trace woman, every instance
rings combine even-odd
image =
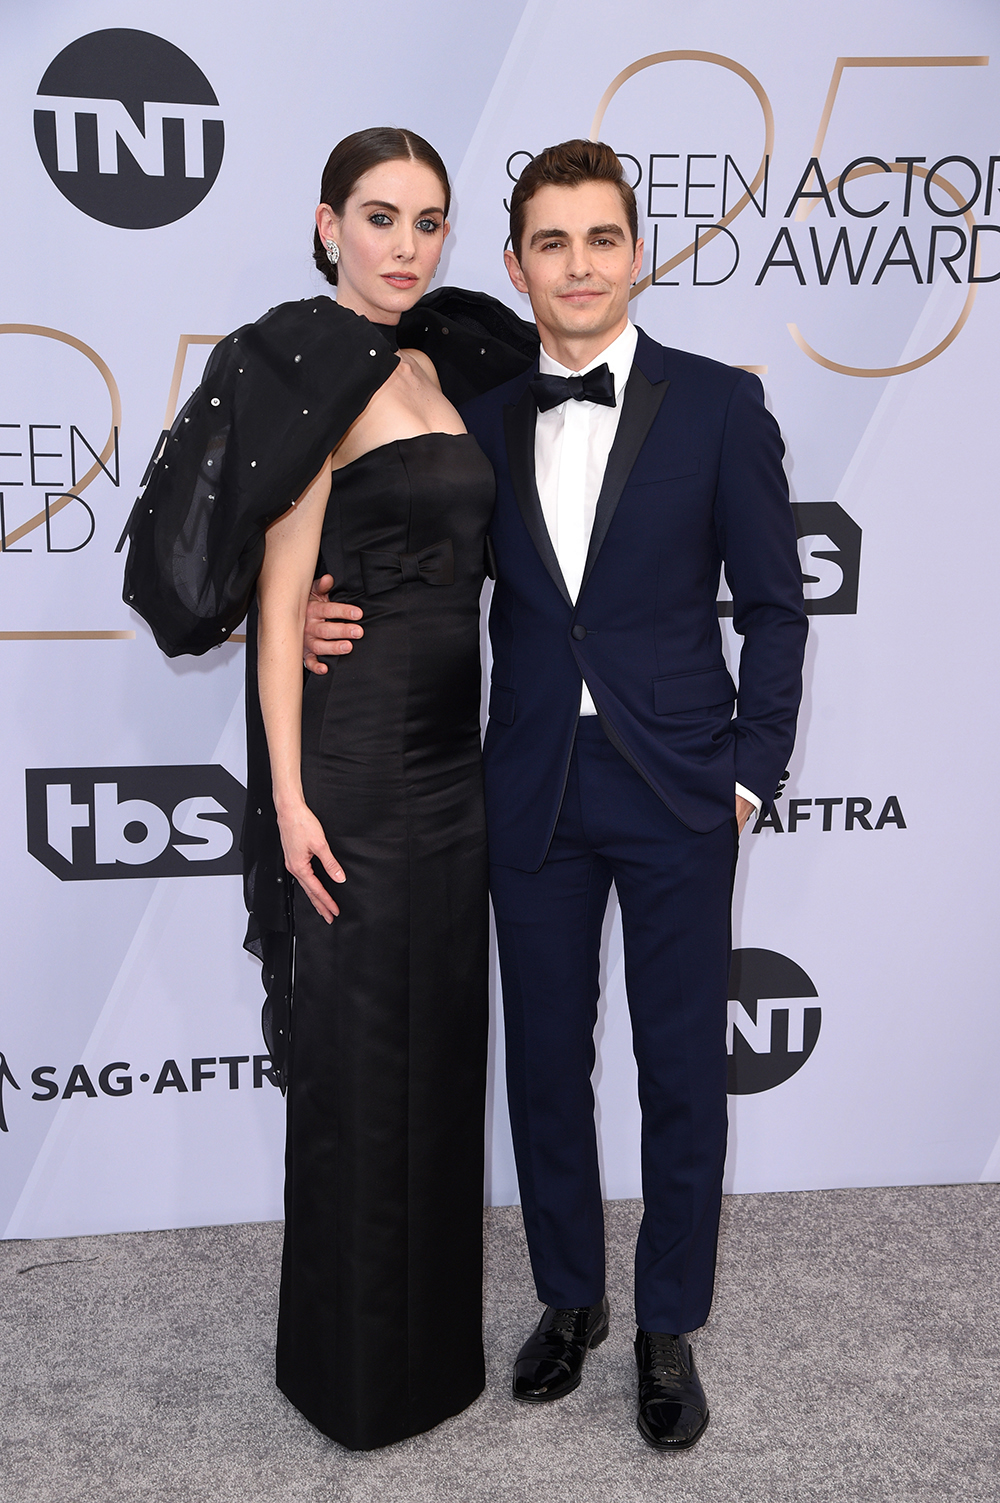
[[[434,149],[410,131],[361,131],[335,147],[324,173],[316,236],[317,263],[338,286],[337,304],[322,298],[285,306],[223,341],[173,431],[134,518],[125,596],[151,623],[165,651],[201,651],[233,630],[256,580],[259,623],[248,631],[248,798],[244,849],[251,946],[264,957],[267,1037],[288,1081],[286,1220],[277,1349],[278,1386],[315,1425],[347,1447],[367,1450],[424,1430],[466,1407],[484,1387],[481,1331],[483,1115],[487,1013],[486,859],[479,754],[479,599],[494,490],[492,471],[445,394],[433,361],[418,348],[394,349],[403,315],[407,339],[439,352],[446,386],[458,399],[509,378],[531,360],[531,333],[497,304],[471,293],[441,296],[414,309],[434,274],[448,230],[448,176]],[[302,631],[311,580],[327,571],[337,579],[337,598],[364,611],[365,650],[336,657],[302,687]],[[292,931],[296,949],[290,1027],[285,1006]]]

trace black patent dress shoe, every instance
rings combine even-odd
[[[522,1402],[541,1403],[559,1399],[578,1387],[586,1354],[607,1337],[609,1325],[609,1308],[606,1296],[601,1302],[589,1307],[557,1309],[548,1305],[535,1330],[521,1348],[515,1361],[512,1386],[513,1397]]]
[[[636,1336],[635,1347],[639,1381],[639,1410],[637,1423],[640,1433],[651,1446],[664,1451],[684,1450],[694,1445],[708,1424],[709,1412],[706,1397],[696,1370],[693,1353],[686,1335],[645,1332],[639,1329]]]

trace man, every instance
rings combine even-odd
[[[726,1020],[732,881],[740,831],[751,813],[769,803],[792,748],[806,629],[794,530],[781,461],[784,448],[756,377],[655,343],[628,321],[629,292],[643,265],[635,202],[614,152],[600,143],[573,140],[540,153],[527,167],[512,192],[509,276],[530,299],[542,343],[538,366],[464,407],[463,416],[497,471],[497,504],[491,531],[498,573],[490,615],[493,669],[484,755],[493,901],[503,988],[511,1123],[531,1264],[545,1312],[514,1363],[513,1394],[523,1402],[552,1402],[578,1386],[586,1354],[608,1334],[603,1219],[592,1088],[602,923],[612,881],[622,912],[627,990],[639,1076],[644,1210],[635,1268],[640,1433],[659,1450],[683,1450],[699,1439],[710,1414],[687,1336],[707,1319],[712,1294],[726,1137]],[[716,602],[720,563],[733,593],[735,630],[743,636],[738,698],[723,658]]]

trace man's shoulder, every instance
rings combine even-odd
[[[638,328],[639,338],[636,353],[636,361],[648,376],[650,367],[654,367],[661,379],[695,384],[700,392],[717,395],[727,398],[742,381],[757,384],[756,379],[742,368],[732,366],[700,354],[660,344]]]

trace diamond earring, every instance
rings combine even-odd
[[[336,266],[340,258],[340,248],[334,240],[330,239],[325,242],[327,249],[327,257],[330,264]]]

